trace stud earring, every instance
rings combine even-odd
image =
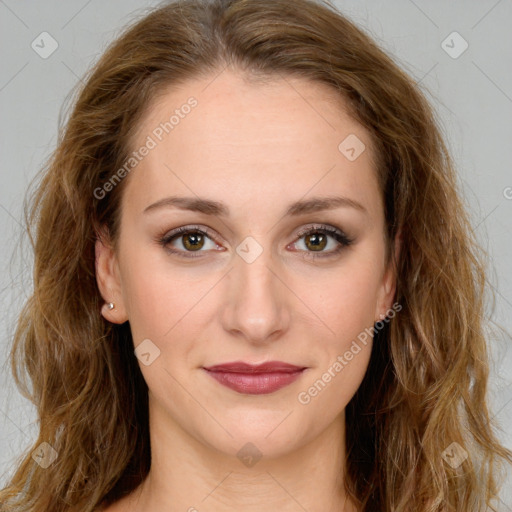
[[[109,303],[108,304],[108,309],[111,310],[115,308],[115,304],[111,302]]]

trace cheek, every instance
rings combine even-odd
[[[355,258],[349,264],[333,273],[331,278],[317,280],[317,285],[309,296],[308,304],[329,329],[329,337],[322,337],[321,343],[317,347],[322,347],[318,352],[318,365],[311,380],[318,383],[312,393],[321,391],[322,399],[318,400],[318,406],[322,408],[337,403],[335,409],[345,406],[357,390],[366,372],[371,353],[375,308],[379,286],[380,266],[372,263],[372,259]]]
[[[320,280],[308,296],[307,303],[311,308],[325,323],[330,329],[335,339],[340,342],[356,336],[362,330],[373,325],[379,287],[379,280],[378,265],[367,265],[360,261],[345,267]]]
[[[346,271],[340,272],[332,279],[323,281],[313,304],[308,303],[328,327],[330,334],[327,338],[323,337],[317,347],[317,365],[298,397],[299,403],[309,407],[309,403],[315,409],[315,413],[330,421],[347,405],[358,389],[366,373],[372,350],[372,328],[374,324],[374,317],[378,275],[375,271],[362,265],[357,269],[355,265]]]
[[[197,287],[189,279],[185,279],[186,273],[177,271],[170,272],[169,267],[161,257],[155,257],[155,251],[145,250],[139,247],[127,246],[122,263],[122,281],[123,295],[135,344],[146,338],[152,339],[159,344],[162,339],[199,299]]]

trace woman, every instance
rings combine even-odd
[[[512,456],[494,437],[486,400],[488,364],[483,322],[484,268],[456,188],[455,171],[428,104],[413,82],[363,33],[328,5],[307,1],[187,0],[162,6],[131,27],[108,49],[87,79],[31,205],[28,222],[34,229],[34,293],[21,313],[12,353],[14,375],[20,387],[19,364],[34,382],[32,398],[41,417],[40,437],[0,496],[3,510],[124,512],[202,510],[463,511],[497,510],[497,463]]]

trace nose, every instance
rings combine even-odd
[[[222,321],[224,329],[232,334],[253,344],[266,344],[284,335],[289,328],[291,315],[290,306],[290,298],[293,294],[272,261],[271,251],[264,249],[255,259],[246,257],[242,251],[237,254],[234,259],[233,267],[226,277],[225,283],[226,291],[224,306],[222,313]]]

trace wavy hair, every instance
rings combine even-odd
[[[493,432],[495,425],[486,404],[489,369],[485,324],[486,280],[483,252],[477,245],[457,183],[456,172],[431,106],[417,84],[365,33],[328,3],[310,0],[183,0],[159,5],[126,27],[87,74],[64,126],[60,125],[57,147],[42,168],[34,192],[25,198],[25,219],[34,257],[33,290],[18,317],[11,354],[12,373],[19,389],[37,408],[40,435],[18,461],[15,473],[0,494],[1,511],[89,512],[114,502],[135,489],[146,478],[151,464],[148,422],[148,390],[137,363],[128,321],[121,325],[110,324],[99,314],[103,302],[95,278],[95,241],[105,227],[114,246],[119,234],[120,202],[128,177],[101,199],[95,194],[128,159],[140,120],[155,99],[180,82],[220,72],[229,65],[251,77],[295,76],[328,84],[346,102],[351,116],[370,132],[376,153],[376,171],[384,201],[388,243],[401,233],[401,252],[394,260],[397,270],[396,300],[403,310],[377,334],[365,379],[346,409],[346,489],[364,512],[478,512],[489,506],[494,512],[498,489],[497,471],[504,459],[512,463],[512,452],[503,447]],[[49,469],[42,468],[30,455],[45,441],[59,454]],[[453,468],[442,454],[455,448],[468,456]]]

